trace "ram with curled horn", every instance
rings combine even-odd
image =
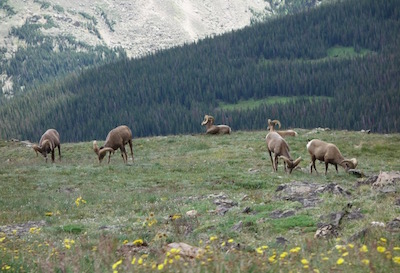
[[[125,163],[127,163],[128,158],[125,147],[126,144],[129,144],[132,158],[132,162],[134,160],[132,142],[132,133],[130,129],[126,125],[121,125],[111,130],[108,134],[106,138],[105,142],[103,146],[99,148],[96,139],[93,143],[93,150],[97,155],[100,163],[108,152],[109,154],[108,163],[110,162],[111,154],[114,154],[115,151],[119,149],[121,150],[121,155]]]
[[[206,126],[206,134],[230,134],[231,132],[232,131],[230,126],[226,125],[214,125],[214,117],[209,115],[205,115],[204,118],[203,122],[201,124],[202,126]]]
[[[275,126],[278,125],[279,128],[281,128],[281,124],[279,120],[274,120],[268,119],[268,129],[270,132],[274,131],[276,132],[283,137],[290,136],[297,136],[297,132],[293,130],[275,130]]]
[[[318,174],[315,164],[316,159],[325,163],[325,175],[327,174],[328,164],[334,165],[337,173],[338,173],[338,165],[342,166],[347,173],[349,169],[354,169],[357,167],[358,163],[356,158],[347,159],[343,157],[339,149],[336,145],[317,139],[310,140],[306,146],[309,153],[311,157],[310,172],[312,173],[313,168]]]
[[[61,155],[60,138],[59,133],[54,129],[48,129],[41,137],[39,141],[39,145],[34,144],[32,147],[35,152],[37,157],[39,152],[41,154],[45,157],[46,163],[47,161],[47,156],[50,152],[51,154],[52,162],[56,161],[55,160],[55,149],[58,148],[59,158],[61,162]]]

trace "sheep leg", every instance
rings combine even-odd
[[[51,156],[53,164],[55,161],[55,151],[54,148],[51,152]]]
[[[121,152],[121,155],[123,159],[124,163],[127,163],[127,154],[124,146],[120,148]]]
[[[335,165],[336,172],[338,173],[338,168],[337,164],[333,164]]]
[[[327,162],[325,162],[325,176],[327,174],[328,166],[329,163]]]
[[[132,144],[132,140],[129,140],[128,143],[130,147],[131,154],[132,158],[132,161],[134,161],[133,149]]]
[[[274,166],[274,161],[273,160],[271,151],[269,149],[268,153],[269,152],[270,157],[273,170],[274,171],[275,171]]]
[[[276,154],[274,160],[275,158],[274,162],[275,160],[275,172],[277,172],[278,162],[278,157]]]
[[[60,145],[56,146],[58,147],[59,159],[61,162],[61,150]]]
[[[316,173],[318,174],[318,172],[315,165],[316,158],[313,156],[311,160],[312,160],[311,162],[311,166],[310,170],[312,174],[312,170],[314,166],[314,168]]]
[[[111,153],[112,152],[109,152],[108,163],[109,164],[110,163]]]

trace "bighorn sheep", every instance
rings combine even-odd
[[[281,124],[279,120],[274,120],[268,119],[268,130],[270,130],[270,132],[275,131],[280,135],[283,137],[290,136],[297,136],[297,132],[293,130],[280,130],[276,131],[275,129],[275,125],[278,125],[280,129],[281,125]]]
[[[315,164],[316,159],[325,162],[325,175],[327,174],[328,164],[332,164],[336,167],[336,171],[338,174],[338,169],[337,165],[342,166],[346,172],[350,169],[355,169],[358,163],[355,158],[349,159],[345,159],[342,155],[337,146],[331,143],[328,143],[318,139],[314,139],[309,141],[307,145],[307,149],[311,157],[311,161],[310,168],[312,174],[313,167],[318,174]]]
[[[214,125],[214,118],[213,116],[205,115],[204,118],[203,122],[201,124],[202,126],[206,125],[206,134],[230,134],[231,132],[231,128],[227,125]]]
[[[36,153],[37,157],[39,152],[40,153],[45,157],[47,163],[47,154],[51,153],[52,162],[56,161],[55,160],[55,151],[56,147],[58,148],[59,158],[61,161],[60,140],[59,133],[54,129],[48,129],[42,136],[39,141],[39,145],[33,145],[32,147]]]
[[[284,161],[284,167],[286,173],[288,167],[290,174],[294,168],[300,163],[301,157],[295,160],[292,159],[289,152],[289,146],[285,140],[277,132],[271,131],[266,136],[266,141],[268,150],[271,160],[273,171],[277,172],[278,162],[278,158],[282,158]],[[274,160],[272,157],[272,153],[274,153]]]
[[[110,162],[111,154],[112,153],[119,149],[121,150],[121,156],[126,164],[128,157],[125,149],[125,145],[129,143],[132,159],[134,160],[132,144],[132,133],[130,129],[125,125],[121,125],[111,130],[108,134],[106,138],[104,146],[98,148],[96,139],[93,143],[93,148],[94,152],[98,155],[98,158],[100,163],[105,156],[108,151],[109,153],[108,163]]]

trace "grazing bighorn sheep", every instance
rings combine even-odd
[[[350,169],[355,169],[358,163],[355,158],[349,159],[345,159],[342,155],[337,146],[331,143],[328,143],[318,139],[314,139],[309,141],[307,145],[307,149],[311,157],[311,161],[310,168],[312,174],[313,167],[318,174],[315,164],[316,159],[325,162],[325,175],[327,174],[328,164],[334,165],[338,174],[338,169],[337,165],[342,166],[346,172]]]
[[[285,140],[277,132],[273,131],[266,134],[266,141],[268,150],[271,160],[273,171],[277,172],[278,162],[278,158],[282,158],[284,161],[284,167],[286,173],[288,167],[291,173],[294,168],[300,163],[301,157],[295,160],[292,159],[289,152],[289,146]],[[272,153],[274,153],[274,160],[272,157]]]
[[[290,136],[297,136],[297,132],[293,130],[280,130],[276,131],[275,129],[275,125],[278,125],[280,129],[281,125],[281,124],[279,120],[274,120],[268,119],[268,130],[270,130],[270,132],[275,131],[280,135],[283,137]]]
[[[214,125],[214,118],[213,116],[205,115],[204,118],[203,122],[201,124],[202,126],[206,125],[206,134],[230,134],[231,132],[231,128],[227,125]]]
[[[45,157],[47,163],[47,154],[51,153],[52,162],[56,161],[55,160],[55,152],[56,146],[58,149],[59,157],[61,161],[60,140],[59,133],[54,129],[48,129],[41,137],[39,143],[39,145],[33,145],[32,147],[36,153],[37,157],[39,152],[40,153]]]
[[[98,155],[98,158],[100,163],[105,156],[108,151],[109,153],[108,164],[110,161],[111,153],[113,153],[120,148],[121,154],[125,164],[128,158],[125,148],[125,144],[129,144],[132,158],[133,161],[134,159],[132,145],[132,133],[130,129],[125,125],[121,125],[111,130],[108,134],[106,138],[105,143],[102,147],[98,148],[96,139],[93,143],[93,148],[94,152]]]

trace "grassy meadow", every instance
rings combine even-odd
[[[325,177],[323,164],[317,164],[320,175],[308,173],[309,156],[305,147],[308,139],[318,138],[337,144],[345,157],[358,159],[358,169],[368,176],[384,171],[400,171],[400,134],[384,135],[345,131],[322,131],[297,129],[299,136],[287,139],[293,158],[302,157],[301,168],[286,175],[280,163],[277,173],[273,173],[265,142],[266,131],[235,131],[230,136],[187,135],[138,138],[133,139],[135,160],[124,164],[119,151],[112,156],[110,165],[106,159],[99,165],[90,142],[74,143],[62,143],[62,160],[53,164],[35,155],[34,151],[21,142],[0,141],[0,269],[4,272],[350,272],[394,272],[400,270],[400,234],[378,226],[370,226],[373,221],[386,223],[399,216],[400,208],[394,204],[399,194],[378,192],[369,185],[355,186],[360,179],[339,169],[338,174],[331,164]],[[314,207],[304,208],[299,202],[280,199],[275,192],[280,184],[304,181],[321,184],[335,183],[352,193],[350,197],[325,193],[320,196],[324,201]],[[363,218],[352,220],[344,219],[338,238],[313,239],[322,216],[340,211],[349,202],[362,213]],[[168,243],[185,243],[199,251],[192,258],[177,248],[168,248]],[[294,210],[296,214],[283,218],[274,219],[269,216],[276,210]],[[225,213],[218,212],[216,200],[232,204]],[[368,227],[366,235],[353,241],[348,238]],[[286,244],[276,243],[279,236],[287,240]]]

